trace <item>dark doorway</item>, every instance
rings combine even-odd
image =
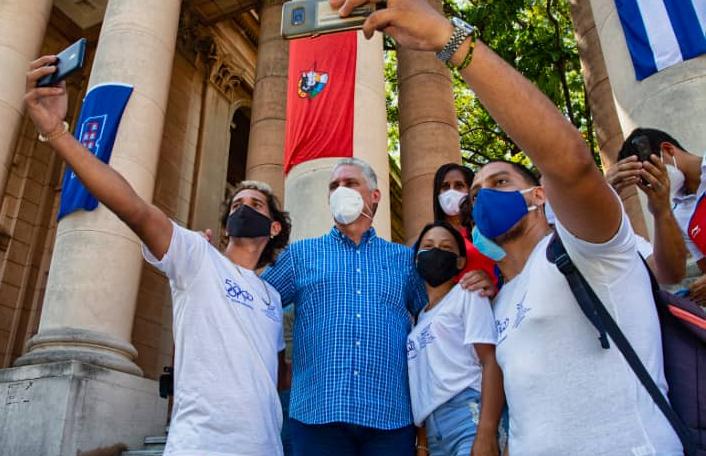
[[[230,128],[231,135],[230,139],[229,158],[228,162],[227,181],[229,185],[233,186],[245,179],[246,164],[249,138],[251,113],[250,108],[240,108],[235,111]]]

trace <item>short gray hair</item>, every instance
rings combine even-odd
[[[337,169],[343,166],[354,166],[360,169],[363,175],[370,190],[374,190],[378,189],[378,183],[376,174],[372,167],[366,162],[360,159],[356,158],[346,158],[338,161],[332,169],[331,176],[337,171]]]

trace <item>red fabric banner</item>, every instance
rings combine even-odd
[[[285,152],[284,168],[286,174],[293,166],[310,160],[327,157],[353,157],[353,133],[354,97],[357,51],[357,37],[355,31],[325,35],[314,38],[304,38],[291,41],[289,51],[288,89],[287,100]]]

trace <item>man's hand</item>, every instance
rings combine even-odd
[[[481,296],[489,298],[495,296],[497,290],[491,277],[483,270],[474,270],[467,273],[460,279],[459,283],[464,290],[471,291],[478,291]]]
[[[56,66],[51,64],[56,62],[56,56],[43,56],[31,63],[26,79],[26,93],[24,99],[28,113],[39,132],[46,135],[59,129],[67,114],[68,100],[64,81],[57,87],[49,87],[37,88],[37,81],[46,76],[56,71]]]
[[[702,275],[689,287],[690,293],[688,297],[698,304],[702,306],[706,306],[706,275]]]
[[[660,158],[655,155],[650,155],[650,161],[646,161],[642,163],[642,168],[639,172],[640,178],[637,184],[640,189],[645,193],[648,199],[648,208],[654,216],[659,216],[671,212],[671,206],[670,183],[666,167]]]
[[[640,180],[640,171],[643,166],[638,160],[638,157],[633,155],[617,162],[616,164],[608,169],[606,173],[606,178],[609,184],[619,193],[631,186],[638,184]]]
[[[387,7],[376,11],[367,18],[363,26],[363,31],[366,38],[370,39],[376,30],[388,34],[402,47],[417,50],[438,52],[445,46],[453,33],[453,27],[443,14],[435,10],[427,0],[388,0]],[[369,3],[369,0],[329,0],[331,7],[339,10],[339,14],[344,17],[349,15],[355,7]]]

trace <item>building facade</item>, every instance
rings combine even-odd
[[[292,215],[295,239],[320,234],[331,226],[326,200],[326,181],[335,159],[318,159],[298,165],[285,177],[283,165],[289,44],[280,38],[281,0],[6,0],[0,3],[0,136],[0,453],[12,455],[115,454],[120,447],[139,447],[144,436],[164,434],[169,403],[159,397],[157,381],[164,367],[173,364],[172,317],[169,285],[165,277],[142,261],[139,239],[104,207],[56,220],[64,166],[47,145],[37,141],[37,133],[21,106],[27,63],[42,54],[56,53],[83,36],[88,39],[87,63],[82,73],[69,80],[69,123],[74,127],[87,89],[105,82],[128,82],[136,87],[123,118],[111,161],[142,197],[153,202],[179,224],[195,230],[219,229],[224,197],[243,178],[268,181]],[[359,35],[355,96],[354,156],[368,160],[378,172],[383,198],[374,224],[383,237],[408,244],[431,217],[432,178],[439,164],[461,161],[449,71],[430,53],[399,50],[399,85],[401,170],[387,160],[382,38],[366,41]],[[690,129],[706,105],[693,101],[688,112],[680,112],[672,94],[695,101],[706,96],[706,60],[701,57],[637,85],[626,79],[627,52],[613,8],[597,0],[581,13],[590,19],[581,36],[597,35],[611,45],[603,48],[614,95],[612,102],[624,131],[639,123],[668,129],[698,152],[706,147],[705,129]],[[670,108],[668,118],[646,115],[644,104]],[[613,139],[606,154],[618,153]],[[587,82],[598,73],[587,72]]]

